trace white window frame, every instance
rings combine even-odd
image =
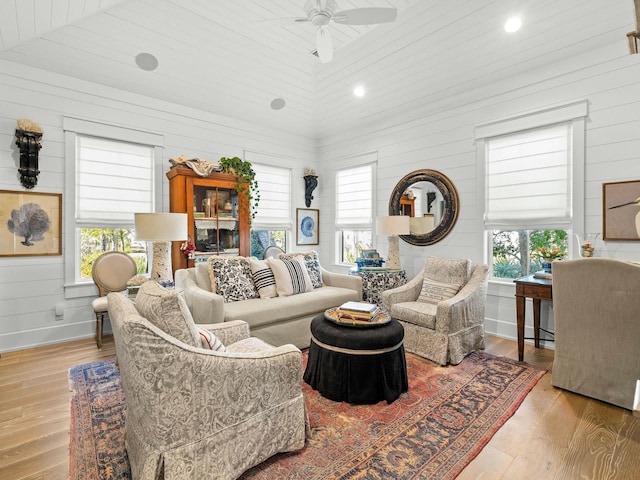
[[[244,160],[250,162],[253,167],[261,165],[281,169],[283,172],[288,170],[289,190],[288,208],[289,212],[288,219],[281,221],[262,221],[258,218],[252,222],[251,230],[284,230],[286,233],[286,244],[291,246],[293,225],[292,194],[292,184],[293,172],[290,165],[297,163],[295,158],[276,154],[247,150],[244,150]],[[260,183],[258,178],[258,189],[260,189]],[[260,193],[261,198],[263,193]]]
[[[571,232],[584,232],[584,189],[585,139],[585,126],[588,113],[588,104],[585,99],[571,103],[554,106],[477,126],[475,131],[477,166],[477,179],[478,205],[482,205],[484,214],[486,203],[486,142],[488,138],[500,136],[562,123],[570,123],[571,147],[572,156],[571,163],[571,196],[572,208],[570,225],[567,229],[571,237]],[[484,232],[484,261],[491,266],[493,257],[491,230],[487,229],[484,223],[484,215],[478,215],[477,229]],[[492,277],[492,281],[513,283],[511,279],[504,279]],[[573,242],[569,241],[569,255],[573,256]],[[555,225],[549,225],[548,229],[557,229]],[[510,230],[509,226],[505,226],[502,230]],[[513,229],[517,229],[515,223]]]
[[[375,151],[339,160],[333,163],[334,209],[334,256],[336,265],[351,266],[355,263],[347,263],[342,261],[342,244],[341,240],[343,231],[371,231],[373,245],[375,245],[376,240],[375,229],[375,216],[378,152]],[[370,217],[367,222],[359,223],[338,223],[338,192],[337,181],[339,172],[365,166],[371,166],[371,194]]]
[[[63,117],[63,126],[65,142],[65,204],[64,208],[65,218],[64,224],[65,230],[65,298],[74,298],[95,295],[95,288],[91,280],[80,280],[79,275],[80,267],[79,236],[77,232],[76,211],[76,162],[77,148],[76,144],[78,135],[94,136],[111,140],[148,145],[154,148],[153,182],[154,212],[162,205],[162,149],[164,145],[164,136],[162,135],[126,127],[72,117]],[[131,225],[120,225],[123,227],[133,227],[133,214]]]

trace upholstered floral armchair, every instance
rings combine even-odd
[[[402,324],[405,330],[404,349],[442,365],[460,363],[467,354],[484,348],[484,318],[489,266],[482,264],[473,264],[468,260],[454,260],[429,257],[425,266],[416,276],[405,285],[383,292],[382,299],[383,307]]]
[[[186,305],[175,291],[166,291],[152,282],[146,282],[138,293],[135,304],[121,294],[109,294],[108,301],[126,404],[125,442],[134,479],[235,479],[243,472],[278,452],[292,451],[302,448],[305,442],[306,413],[301,389],[302,373],[302,356],[300,350],[291,345],[273,347],[251,336],[246,322],[236,321],[213,325],[195,325],[189,317]]]

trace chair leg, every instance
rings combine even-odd
[[[103,322],[103,318],[104,314],[102,313],[96,313],[96,338],[97,348],[102,348],[102,340]]]

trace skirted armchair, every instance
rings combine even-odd
[[[603,258],[584,258],[553,263],[553,305],[555,332],[555,350],[551,384],[558,387],[628,409],[633,410],[636,384],[640,377],[640,265],[618,260]]]
[[[404,344],[406,350],[421,356],[441,365],[460,363],[466,355],[474,351],[484,349],[484,318],[489,266],[482,264],[472,264],[470,260],[454,260],[429,257],[425,266],[416,276],[405,285],[383,292],[382,297],[383,308],[402,324],[405,330]]]
[[[163,322],[176,318],[185,306],[176,293],[145,292],[145,283],[134,304],[122,294],[108,294],[108,305],[126,402],[125,443],[131,466],[133,478],[142,480],[195,478],[202,479],[235,479],[243,472],[278,452],[294,451],[303,447],[305,442],[306,414],[301,388],[302,374],[302,354],[294,345],[274,347],[250,336],[247,324],[241,321],[195,327],[191,320],[180,326],[174,320],[170,329],[182,339],[178,339],[141,316],[145,308],[154,308],[153,316]],[[218,351],[200,347],[198,342],[205,341]],[[198,327],[206,327],[209,337],[197,331]]]

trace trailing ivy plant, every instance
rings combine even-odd
[[[222,157],[219,162],[222,170],[222,172],[234,175],[238,177],[238,182],[236,188],[236,193],[246,195],[248,200],[250,217],[250,223],[255,218],[260,198],[257,180],[255,178],[256,175],[251,163],[243,160],[238,157]]]

